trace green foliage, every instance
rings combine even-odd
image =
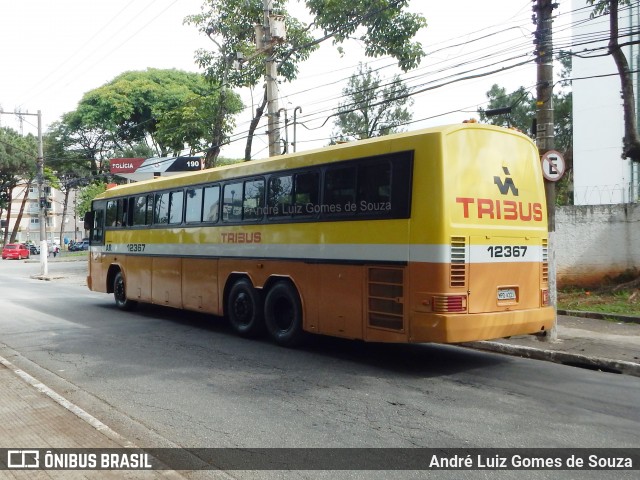
[[[489,124],[507,127],[513,127],[532,136],[531,127],[532,123],[535,118],[536,107],[534,99],[524,87],[521,87],[514,92],[508,94],[505,88],[498,85],[494,84],[486,94],[489,100],[487,109],[479,108],[478,111],[481,121]],[[510,113],[488,116],[487,111],[507,107],[512,108]]]
[[[217,166],[221,166],[230,165],[242,162],[245,160],[243,159],[235,159],[223,157],[219,157],[217,161]]]
[[[84,187],[79,191],[77,201],[77,207],[76,212],[78,216],[82,216],[91,210],[91,203],[94,198],[98,195],[102,193],[106,190],[106,183],[99,182],[90,184]]]
[[[176,152],[180,151],[185,144],[190,146],[192,152],[206,151],[211,147],[212,142],[218,145],[224,142],[226,137],[235,127],[235,122],[231,114],[241,111],[243,105],[239,97],[228,90],[225,89],[217,93],[218,99],[195,95],[188,97],[182,106],[164,114],[156,136],[159,142]],[[221,109],[230,114],[221,115]],[[222,138],[216,138],[220,131]]]
[[[195,54],[197,64],[205,70],[205,75],[213,82],[234,87],[242,87],[255,86],[264,76],[264,55],[254,55],[255,51],[254,25],[263,21],[263,0],[209,0],[202,6],[202,13],[186,17],[185,23],[193,25],[202,33],[210,38],[215,45],[215,51],[200,49]],[[298,73],[297,63],[307,59],[312,51],[318,48],[313,43],[313,37],[309,34],[308,27],[287,13],[285,9],[286,0],[272,0],[272,13],[284,15],[287,28],[287,40],[274,46],[274,57],[280,60],[279,74],[290,82]],[[237,59],[237,54],[242,54],[247,60],[243,62],[241,70],[232,68],[232,62]]]
[[[194,115],[192,105],[218,105],[217,98],[221,89],[207,82],[202,75],[176,70],[149,69],[145,71],[125,72],[105,85],[86,93],[83,97],[73,115],[63,120],[76,130],[89,130],[97,133],[103,144],[111,142],[110,149],[134,148],[145,141],[161,156],[179,152],[187,145],[193,150],[200,149],[209,139],[205,137],[212,118],[210,106],[204,115]],[[225,103],[227,113],[236,114],[241,108],[239,98],[231,93],[225,92],[231,99]],[[188,115],[183,120],[181,114]]]
[[[336,43],[340,43],[349,38],[355,37],[360,40],[365,47],[365,54],[370,57],[376,57],[386,55],[396,58],[401,69],[407,71],[418,66],[422,58],[425,54],[420,43],[410,41],[420,29],[427,26],[425,18],[418,14],[406,12],[409,0],[336,0],[332,1],[320,0],[305,0],[306,5],[315,19],[315,25],[322,30],[325,35],[331,35]]]
[[[6,209],[11,199],[11,191],[21,179],[31,178],[35,175],[35,171],[37,155],[37,139],[32,135],[22,136],[11,128],[3,127],[0,130],[0,209]]]
[[[594,9],[591,15],[592,18],[598,15],[603,15],[609,13],[609,7],[612,0],[585,0],[588,5],[594,6]],[[619,0],[618,3],[620,5],[629,5],[631,0]]]
[[[405,124],[411,120],[412,116],[406,106],[412,105],[413,101],[409,96],[409,89],[403,84],[398,76],[394,76],[391,82],[385,84],[377,73],[361,63],[358,68],[358,72],[350,77],[348,84],[343,90],[343,94],[346,99],[338,108],[338,115],[334,123],[337,130],[332,136],[338,140],[346,140],[350,138],[361,139],[385,135],[400,131],[400,126]]]
[[[594,289],[596,290],[590,290],[574,288],[564,288],[558,290],[558,298],[557,305],[559,309],[566,310],[594,312],[609,314],[640,316],[640,303],[631,301],[631,295],[635,292],[631,289],[615,291]]]

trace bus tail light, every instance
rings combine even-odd
[[[548,306],[549,304],[549,293],[548,289],[542,289],[541,292],[541,302],[542,306]]]
[[[434,312],[462,312],[466,311],[467,307],[467,299],[465,295],[443,295],[441,296],[434,296],[432,303]]]

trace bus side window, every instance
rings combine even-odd
[[[121,200],[122,204],[121,225],[122,227],[126,227],[131,225],[129,215],[130,215],[130,211],[129,207],[132,202],[132,198],[125,198]]]
[[[242,217],[242,208],[243,186],[242,182],[237,182],[239,183],[225,184],[223,191],[223,221],[228,222],[240,221]]]
[[[145,225],[151,225],[153,220],[154,206],[154,195],[152,194],[148,194],[147,197],[146,206]]]
[[[118,210],[117,201],[113,200],[107,201],[106,212],[106,226],[112,227],[117,226],[117,214]]]
[[[170,203],[168,223],[171,224],[181,224],[182,222],[184,199],[184,194],[183,190],[178,190],[170,192]]]
[[[141,195],[143,196],[138,196],[133,199],[133,220],[132,224],[135,226],[147,225],[146,219],[147,203],[147,196]]]
[[[244,182],[243,209],[243,220],[259,220],[263,217],[264,207],[264,180],[260,179],[250,180]]]
[[[326,170],[325,177],[323,205],[324,213],[335,214],[348,213],[353,211],[351,205],[355,205],[356,199],[356,166],[351,167],[331,167]]]
[[[128,203],[127,210],[128,214],[127,215],[127,224],[131,227],[133,227],[133,216],[136,210],[136,197],[129,197],[127,200],[127,205]]]
[[[199,187],[200,188],[186,188],[186,201],[185,218],[185,222],[190,223],[196,223],[202,221],[202,211],[203,193],[203,189]]]
[[[391,209],[390,203],[391,199],[391,167],[390,162],[377,162],[359,166],[358,171],[358,212],[365,213],[390,213]]]
[[[204,188],[203,213],[203,222],[217,222],[219,218],[220,191],[220,187],[217,185],[213,186],[207,187]]]
[[[94,244],[102,244],[104,239],[104,227],[105,213],[103,209],[96,209],[93,213],[93,223],[90,234],[90,241]]]
[[[153,224],[167,224],[169,216],[169,192],[159,193],[155,195],[154,212]]]
[[[295,175],[294,211],[296,216],[304,216],[315,215],[318,211],[317,207],[319,203],[319,172],[304,172]]]
[[[267,206],[268,210],[268,217],[273,218],[286,216],[290,217],[293,212],[293,209],[291,205],[293,197],[293,175],[285,175],[276,177],[274,176],[269,179]]]

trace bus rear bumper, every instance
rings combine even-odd
[[[495,312],[478,314],[442,314],[413,312],[413,316],[409,341],[413,343],[433,342],[438,343],[457,343],[482,340],[488,340],[518,335],[533,334],[539,334],[551,329],[554,324],[556,316],[554,307],[545,307],[539,309]]]

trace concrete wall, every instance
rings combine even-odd
[[[557,278],[558,286],[575,285],[591,286],[599,284],[605,276],[614,277],[629,269],[640,268],[640,204],[618,204],[614,205],[566,206],[556,208],[556,228],[555,243]]]

